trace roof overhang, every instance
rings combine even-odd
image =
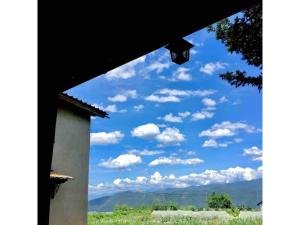
[[[40,7],[46,7],[39,15],[43,22],[43,26],[39,26],[39,32],[46,36],[48,41],[39,47],[39,52],[46,55],[51,61],[43,62],[43,57],[39,58],[40,62],[49,66],[53,72],[51,77],[46,79],[55,79],[53,83],[57,85],[58,91],[64,91],[82,83],[97,76],[105,73],[119,66],[144,55],[161,47],[165,46],[173,40],[188,35],[213,23],[247,8],[257,3],[261,2],[261,0],[209,0],[211,1],[200,2],[188,1],[180,2],[172,1],[165,4],[154,1],[144,1],[140,3],[125,1],[110,1],[104,5],[101,0],[96,3],[87,3],[71,1],[60,1],[59,4],[45,4]]]

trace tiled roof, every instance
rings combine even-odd
[[[65,93],[60,93],[60,100],[62,100],[73,105],[78,107],[86,111],[92,116],[98,116],[104,118],[109,118],[108,113],[87,103],[80,100],[76,98]]]

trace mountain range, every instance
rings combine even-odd
[[[262,200],[262,179],[256,179],[258,180],[235,182],[236,183],[218,184],[213,184],[198,186],[194,186],[183,188],[173,188],[165,189],[153,192],[146,192],[128,191],[116,193],[112,195],[98,198],[89,201],[88,207],[89,211],[108,212],[113,210],[114,206],[120,204],[125,204],[132,207],[143,205],[150,205],[154,203],[159,203],[174,202],[181,206],[188,205],[194,205],[198,207],[207,207],[207,197],[213,192],[224,192],[228,194],[235,206],[242,205],[253,208],[257,207],[257,203]]]

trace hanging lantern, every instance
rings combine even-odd
[[[173,62],[180,65],[188,61],[189,59],[189,55],[190,47],[191,49],[194,45],[181,38],[172,42],[168,45],[166,47],[170,52],[171,58]]]

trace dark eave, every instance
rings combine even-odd
[[[60,93],[60,97],[59,95],[60,100],[61,100],[66,103],[71,104],[76,107],[81,109],[87,112],[89,115],[94,116],[98,116],[104,118],[109,118],[108,113],[105,112],[101,110],[74,97],[66,94],[67,93]]]
[[[104,74],[117,67],[167,45],[174,40],[184,37],[226,17],[230,16],[255,4],[262,0],[212,0],[200,2],[190,1],[147,1],[137,2],[112,0],[107,2],[99,1],[94,2],[72,1],[59,1],[59,4],[44,4],[48,7],[38,16],[43,19],[43,25],[39,27],[39,31],[44,33],[48,41],[39,47],[39,52],[48,56],[51,60],[41,62],[47,65],[48,72],[52,74],[46,79],[53,79],[60,93],[97,76]],[[47,76],[41,72],[39,76]]]

